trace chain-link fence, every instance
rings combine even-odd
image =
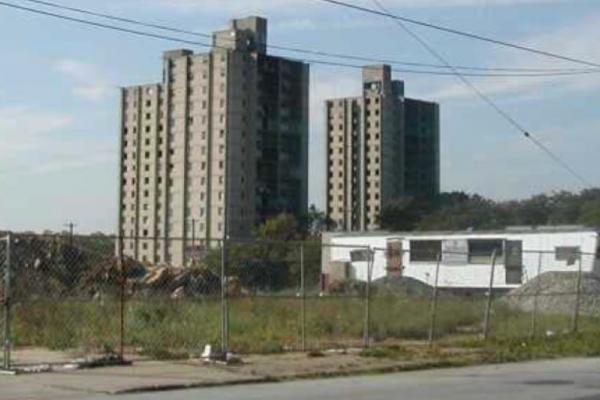
[[[416,341],[423,343],[467,338],[552,336],[570,331],[600,331],[600,278],[588,272],[598,256],[584,253],[566,254],[523,250],[522,265],[518,273],[506,267],[506,255],[495,249],[479,253],[441,252],[428,249],[374,248],[360,243],[341,245],[291,241],[191,240],[106,236],[12,235],[11,244],[0,236],[0,255],[3,305],[2,334],[6,336],[2,363],[12,349],[11,367],[68,362],[74,358],[112,355],[118,360],[198,357],[208,343],[215,349],[244,353],[265,353],[355,347]],[[471,272],[460,263],[464,259],[477,266],[477,286]],[[554,264],[558,257],[566,260],[568,271],[558,270]],[[5,279],[8,270],[12,279]]]
[[[13,352],[12,366],[18,367],[42,363],[47,364],[62,363],[69,359],[98,354],[115,354],[119,352],[121,324],[120,299],[122,279],[119,260],[115,256],[114,238],[102,237],[84,237],[72,238],[59,235],[13,235],[10,251],[11,266],[10,299],[11,342],[13,347],[22,351]]]
[[[0,355],[0,369],[10,369],[10,333],[8,330],[10,327],[9,319],[10,320],[9,292],[7,290],[9,287],[8,282],[10,278],[10,273],[7,273],[10,267],[9,250],[9,242],[10,238],[7,234],[6,236],[0,233],[0,295],[2,310],[2,315],[0,321],[0,337],[2,341],[2,351]]]

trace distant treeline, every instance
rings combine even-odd
[[[496,201],[474,194],[459,192],[442,193],[439,197],[433,200],[422,200],[410,197],[398,198],[383,209],[380,218],[381,228],[389,230],[462,230],[471,228],[480,230],[489,229],[500,229],[507,226],[522,225],[570,225],[575,224],[600,227],[600,189],[586,189],[579,193],[573,193],[565,191],[538,195],[522,200]]]

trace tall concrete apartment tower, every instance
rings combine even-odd
[[[327,183],[327,214],[340,230],[353,231],[374,230],[378,228],[378,218],[383,207],[393,199],[407,195],[428,199],[440,193],[439,106],[434,103],[404,98],[404,82],[391,79],[391,69],[387,65],[363,67],[363,96],[330,100],[326,101],[326,113],[328,146],[327,157],[328,172]]]
[[[190,50],[174,50],[163,53],[163,83],[123,88],[121,98],[121,142],[119,227],[125,238],[123,245],[124,254],[149,263],[185,264],[191,251],[196,250],[209,239],[249,237],[257,223],[273,214],[288,212],[298,215],[306,212],[308,200],[308,95],[309,69],[307,64],[267,55],[267,22],[264,18],[250,17],[232,21],[229,29],[213,33],[213,48],[207,53],[195,54]]]

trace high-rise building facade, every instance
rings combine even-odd
[[[208,53],[196,54],[189,50],[166,51],[163,56],[163,79],[161,83],[123,88],[121,99],[121,146],[119,228],[124,236],[123,249],[125,254],[146,262],[183,265],[191,249],[207,240],[228,237],[249,237],[257,223],[272,214],[288,212],[298,215],[305,213],[308,201],[308,89],[309,69],[307,64],[267,55],[267,22],[263,18],[251,17],[232,21],[230,28],[213,34],[213,47]]]
[[[351,231],[373,230],[379,227],[378,219],[383,207],[391,201],[402,196],[432,197],[438,194],[440,189],[439,150],[439,109],[438,104],[404,98],[404,82],[391,79],[391,68],[386,65],[368,66],[363,69],[363,96],[330,100],[326,101],[327,159],[328,170],[327,183],[327,215],[336,224],[338,229]]]
[[[426,101],[406,98],[404,103],[405,123],[405,171],[404,175],[405,183],[405,195],[427,199],[437,196],[440,192],[440,121],[438,104]]]

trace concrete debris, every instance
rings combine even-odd
[[[170,297],[174,300],[177,300],[185,298],[185,287],[181,286],[174,291],[173,292]]]
[[[120,355],[116,354],[108,354],[103,356],[95,357],[87,357],[74,360],[70,363],[63,365],[63,369],[75,370],[78,369],[88,369],[95,368],[112,366],[116,366],[131,365],[131,362],[122,359]]]
[[[202,360],[206,363],[215,364],[234,365],[238,365],[243,364],[242,358],[238,355],[230,352],[222,353],[224,352],[214,350],[211,344],[207,344],[201,356]]]
[[[48,364],[41,364],[37,365],[21,367],[8,371],[2,371],[6,374],[14,375],[31,374],[37,374],[49,372],[53,370],[52,366]]]
[[[166,284],[170,274],[170,270],[165,267],[154,270],[155,271],[150,270],[146,278],[144,279],[143,283],[148,286],[153,287],[161,287]]]
[[[577,272],[546,272],[534,278],[523,285],[509,292],[502,300],[511,306],[524,311],[532,311],[537,300],[537,309],[540,313],[557,314],[572,314],[577,300]],[[582,273],[579,304],[581,315],[600,315],[600,275],[593,273]]]

